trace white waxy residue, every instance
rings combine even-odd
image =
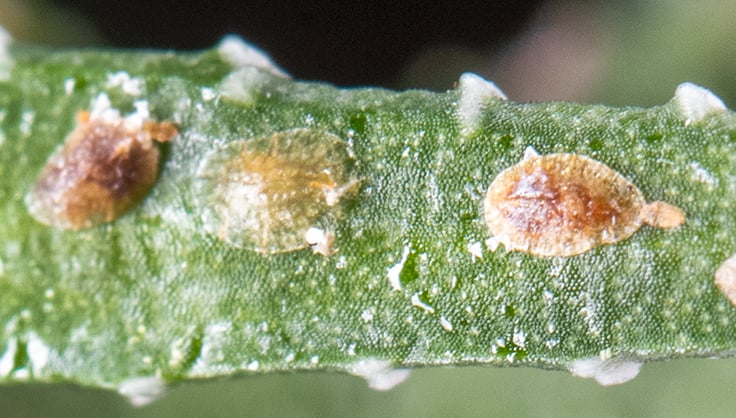
[[[118,389],[119,393],[127,398],[130,403],[136,407],[141,407],[149,404],[159,399],[164,396],[166,390],[164,382],[159,377],[138,377],[128,379],[121,383]]]
[[[476,259],[482,259],[483,256],[482,251],[482,244],[479,242],[474,242],[472,243],[467,245],[466,250],[471,254],[473,262]]]
[[[507,100],[506,95],[493,83],[473,73],[465,73],[461,75],[458,86],[460,94],[460,99],[457,110],[464,134],[471,134],[479,128],[485,104],[489,99],[496,99]]]
[[[33,377],[41,377],[43,368],[48,364],[50,349],[40,337],[34,332],[30,332],[19,342],[18,338],[13,338],[8,341],[6,350],[0,358],[0,377],[7,377],[13,372],[15,378],[23,379]],[[23,369],[14,371],[14,368],[21,366],[15,363],[19,348],[21,344],[25,344],[25,348],[27,355],[27,363],[23,365]]]
[[[32,368],[35,376],[39,376],[42,369],[47,365],[50,353],[50,349],[40,337],[34,332],[30,332],[27,336],[27,349],[30,367]]]
[[[675,93],[675,98],[685,119],[686,125],[699,122],[703,120],[708,116],[726,111],[726,107],[722,100],[709,90],[705,88],[689,82],[685,82],[678,86]]]
[[[228,35],[223,38],[218,47],[218,51],[222,59],[237,68],[246,67],[255,67],[280,77],[289,78],[289,75],[279,67],[275,65],[268,55],[256,47],[246,42],[238,36],[234,35]]]
[[[208,102],[216,98],[217,94],[213,88],[206,87],[202,87],[204,88],[201,88],[201,97],[204,102]]]
[[[141,78],[131,77],[127,72],[121,71],[107,74],[106,88],[113,88],[120,87],[124,94],[131,96],[140,96],[143,92],[144,82]]]
[[[410,370],[406,369],[393,369],[389,360],[383,360],[372,358],[368,358],[352,364],[349,372],[353,375],[361,377],[365,379],[371,389],[383,391],[389,390],[406,380],[410,374]]]
[[[440,319],[440,324],[444,330],[448,332],[452,332],[453,330],[453,326],[451,322],[446,318],[443,316],[441,316]]]
[[[485,240],[486,249],[487,248],[490,252],[494,252],[497,250],[501,243],[494,237],[490,237]]]
[[[611,354],[605,350],[600,353],[602,355],[576,360],[569,364],[568,368],[574,376],[586,378],[594,378],[601,386],[610,386],[624,383],[631,380],[637,376],[643,363],[617,357],[607,358]]]
[[[365,323],[370,322],[373,320],[374,316],[374,314],[372,310],[370,309],[365,309],[361,314],[361,318]]]
[[[76,82],[74,78],[68,78],[64,80],[64,86],[65,94],[67,95],[71,95],[74,91],[76,84]]]
[[[411,300],[411,304],[414,306],[419,308],[423,310],[427,313],[432,315],[435,311],[434,307],[423,302],[420,298],[419,294],[417,293],[416,293],[412,295]]]
[[[410,248],[406,245],[403,249],[402,256],[401,260],[395,265],[388,269],[388,273],[387,274],[390,284],[394,290],[398,291],[402,290],[400,279],[400,274],[407,259],[410,252]]]
[[[5,353],[0,357],[0,377],[5,377],[9,376],[14,367],[14,361],[17,349],[18,343],[17,338],[12,338],[8,340]]]
[[[326,256],[330,255],[332,252],[332,245],[334,241],[334,235],[331,231],[327,231],[316,227],[310,227],[305,234],[305,239],[312,249],[314,253],[320,254]]]

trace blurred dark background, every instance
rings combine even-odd
[[[54,4],[84,16],[94,23],[101,36],[110,45],[139,48],[202,49],[212,46],[226,34],[237,33],[271,54],[272,58],[298,79],[328,80],[341,85],[390,85],[397,82],[397,75],[418,51],[437,44],[453,44],[493,51],[507,42],[529,22],[541,2],[537,0],[506,0],[468,3],[448,1],[372,1],[350,2],[333,0],[292,2],[274,1],[244,1],[210,0],[205,2],[185,1],[130,1],[108,2],[102,8],[98,0],[55,0]]]
[[[473,71],[496,82],[511,99],[518,102],[560,100],[604,103],[614,105],[654,105],[670,100],[678,83],[689,81],[708,87],[733,107],[736,88],[733,75],[736,69],[736,24],[736,0],[701,0],[697,2],[678,0],[573,0],[405,1],[401,2],[379,1],[344,2],[333,0],[292,2],[215,0],[204,1],[140,0],[116,1],[74,0],[0,0],[0,21],[18,40],[60,46],[99,46],[194,50],[212,47],[226,34],[235,33],[272,55],[273,60],[297,79],[326,81],[343,86],[375,85],[393,88],[422,88],[443,91],[451,88],[462,72]]]

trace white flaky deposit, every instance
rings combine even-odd
[[[411,249],[407,246],[405,246],[402,253],[402,257],[400,261],[395,265],[389,268],[387,274],[388,279],[391,286],[394,290],[398,291],[402,290],[400,275],[405,263],[407,260]]]
[[[159,399],[165,395],[166,389],[164,382],[159,377],[137,377],[126,380],[119,386],[118,391],[121,395],[125,396],[133,406],[140,407],[147,405]]]
[[[222,59],[236,68],[249,67],[255,67],[268,72],[274,75],[285,78],[290,78],[286,72],[273,63],[269,56],[259,49],[249,44],[237,35],[228,35],[223,38],[218,47],[218,51]]]
[[[675,98],[678,103],[686,124],[697,123],[703,120],[708,116],[726,111],[726,107],[722,100],[709,90],[705,88],[686,81],[678,86],[675,93]]]
[[[143,79],[135,77],[131,77],[127,72],[121,71],[107,74],[106,88],[120,88],[124,94],[131,96],[139,96],[142,94],[145,83]]]
[[[12,36],[0,25],[0,81],[9,80],[12,68],[14,64],[13,60],[10,55],[9,48],[13,41]]]
[[[458,85],[458,89],[460,93],[460,100],[457,108],[457,112],[463,130],[463,134],[471,134],[479,128],[482,118],[483,111],[488,100],[495,99],[507,100],[506,95],[493,83],[473,73],[465,73],[461,75]]]
[[[371,389],[383,391],[389,390],[406,380],[410,374],[410,370],[406,369],[392,369],[390,360],[383,360],[371,358],[358,361],[351,366],[350,374],[361,377],[365,379]]]
[[[568,368],[574,376],[585,378],[594,378],[601,386],[608,386],[620,384],[630,381],[637,376],[643,363],[617,357],[605,358],[601,355],[587,358],[576,360],[569,364]]]

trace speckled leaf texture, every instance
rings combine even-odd
[[[258,56],[251,60],[230,50],[253,51],[231,39],[226,47],[193,54],[91,50],[61,51],[10,45],[4,64],[9,70],[0,90],[0,381],[69,381],[88,386],[130,389],[129,382],[167,382],[236,374],[307,370],[336,370],[362,375],[380,389],[381,378],[408,367],[479,364],[563,369],[610,384],[633,378],[642,362],[687,357],[727,357],[736,350],[736,308],[714,283],[714,272],[736,252],[736,116],[703,91],[653,108],[620,108],[574,103],[513,103],[494,93],[491,84],[469,75],[459,88],[443,93],[420,91],[395,92],[376,88],[350,89],[290,80]],[[539,154],[564,153],[584,155],[608,165],[639,188],[648,201],[664,201],[683,210],[686,224],[674,229],[643,227],[628,239],[569,257],[542,257],[494,246],[483,219],[483,199],[490,184],[499,173],[520,161],[530,146]],[[264,252],[226,240],[228,221],[212,226],[216,179],[198,179],[204,159],[231,144],[295,130],[341,139],[349,156],[336,155],[350,182],[318,226],[332,238],[321,251],[307,246]],[[163,146],[159,178],[144,201],[113,222],[73,231],[41,224],[29,214],[26,199],[46,161],[74,128],[77,112],[91,109],[104,95],[123,116],[145,103],[152,119],[176,123],[179,135]],[[280,232],[253,238],[268,247],[279,249]]]

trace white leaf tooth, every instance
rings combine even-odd
[[[675,93],[675,98],[685,119],[686,125],[703,121],[708,116],[720,113],[725,112],[727,108],[721,99],[708,89],[689,82],[679,84]]]
[[[356,362],[352,364],[349,373],[355,376],[364,378],[367,382],[369,387],[374,390],[383,391],[389,390],[406,380],[409,376],[411,371],[408,369],[393,369],[390,361],[373,358],[368,358]]]
[[[507,100],[506,95],[492,82],[472,73],[463,73],[459,79],[458,88],[460,96],[457,112],[462,128],[464,134],[471,134],[479,129],[485,104],[488,100],[495,99]]]
[[[568,365],[568,370],[575,376],[585,378],[593,378],[598,383],[603,386],[609,386],[621,384],[630,381],[638,375],[643,363],[619,356],[605,359],[600,356],[594,356],[587,358],[579,359],[572,362]]]
[[[126,380],[122,382],[118,389],[119,393],[128,399],[131,404],[136,407],[140,407],[145,406],[161,398],[165,395],[166,389],[164,382],[159,377],[134,377]]]
[[[254,105],[260,92],[267,86],[270,80],[269,75],[255,67],[249,66],[238,68],[225,77],[219,85],[215,94],[220,94],[225,98],[237,101],[244,105]]]
[[[289,79],[291,77],[273,62],[268,55],[258,48],[246,42],[240,37],[236,35],[227,35],[221,41],[218,46],[218,51],[222,59],[236,68],[249,67],[255,67],[268,72],[276,76]]]

